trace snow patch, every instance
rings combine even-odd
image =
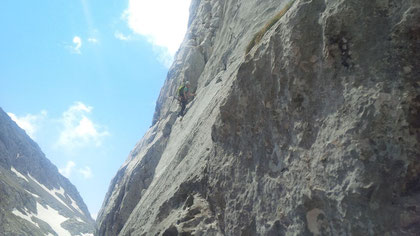
[[[38,214],[35,214],[30,212],[26,209],[24,214],[15,208],[12,212],[12,213],[17,216],[25,220],[26,220],[39,228],[40,228],[38,224],[32,220],[32,217],[34,217],[45,222],[55,231],[57,235],[64,236],[71,236],[71,233],[62,227],[61,224],[69,219],[69,218],[63,216],[56,210],[48,206],[45,207],[37,202],[37,210]],[[93,236],[93,234],[83,234],[80,236]],[[84,223],[86,223],[79,218],[75,218],[79,221]],[[49,232],[48,236],[53,234],[51,234]]]
[[[58,197],[55,193],[59,193],[63,192],[64,194],[64,188],[63,190],[61,186],[59,190],[56,189],[50,190],[42,184],[40,183],[33,177],[29,174],[28,176],[42,188],[52,196],[58,201],[61,203],[65,206],[72,211],[73,211],[69,206]]]
[[[41,197],[25,189],[26,192],[30,194],[36,198],[40,198]]]
[[[79,222],[84,223],[86,223],[79,217],[74,218]]]
[[[74,200],[73,198],[68,195],[67,195],[70,199],[72,203],[70,204],[83,215],[84,215],[83,211],[82,211]]]
[[[44,221],[50,225],[51,227],[58,235],[63,236],[71,236],[70,232],[61,227],[62,223],[69,219],[59,214],[59,212],[54,209],[47,206],[46,208],[37,202],[37,210],[38,214],[36,217],[43,221]]]
[[[13,167],[12,166],[11,171],[17,175],[19,177],[27,181],[28,182],[30,181],[23,175],[19,172]]]
[[[26,215],[19,211],[20,210],[15,209],[11,212],[15,215],[35,225],[38,227],[40,226],[30,218],[33,216],[35,216],[35,215],[26,211],[25,210]]]
[[[65,194],[65,193],[64,189],[60,186],[60,189],[56,190],[58,189],[53,189],[54,193],[58,193],[64,196]]]
[[[32,220],[32,216],[47,223],[58,235],[63,236],[71,236],[70,232],[61,227],[61,224],[67,220],[69,219],[59,214],[59,212],[54,209],[47,206],[45,207],[40,204],[37,201],[37,210],[38,214],[30,213],[27,211],[25,211],[26,215],[16,209],[13,210],[12,213],[17,216],[28,221],[29,222],[35,225],[39,228],[38,224]],[[51,235],[53,234],[49,234],[47,235]]]
[[[62,196],[66,196],[66,194],[69,199],[70,197],[71,202],[71,206],[81,213],[83,215],[84,215],[83,211],[80,209],[76,202],[72,197],[65,193],[65,191],[60,185],[60,189],[59,190],[53,189],[53,191],[56,195],[58,193],[62,195]]]
[[[65,193],[65,191],[60,185],[60,188],[59,189],[55,189],[49,190],[47,187],[40,183],[33,177],[29,174],[29,178],[30,178],[35,182],[42,188],[51,195],[58,201],[68,208],[70,210],[74,212],[74,210],[57,195],[60,194],[64,197],[67,195],[70,199],[72,203],[71,202],[71,206],[83,215],[84,215],[83,211],[80,209],[75,200]]]
[[[98,212],[94,213],[91,213],[91,218],[95,220],[96,221],[98,214]]]

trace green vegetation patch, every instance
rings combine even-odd
[[[270,20],[268,21],[262,29],[255,34],[253,38],[248,45],[246,49],[246,54],[256,45],[260,42],[264,35],[275,23],[279,21],[284,14],[288,11],[294,2],[296,0],[291,0],[290,2],[286,4],[284,8],[279,12]]]

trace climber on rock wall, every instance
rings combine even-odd
[[[192,99],[195,95],[195,94],[190,92],[190,83],[191,82],[187,81],[181,85],[178,89],[178,100],[180,104],[181,108],[180,112],[177,115],[182,117],[186,114],[184,112],[187,104],[191,98]]]

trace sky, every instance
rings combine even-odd
[[[94,0],[47,0],[41,1],[3,0],[0,15],[0,106],[33,139],[37,142],[45,154],[57,167],[77,188],[94,218],[100,209],[111,180],[126,159],[129,153],[151,125],[155,104],[169,67],[186,31],[190,0],[110,0],[106,1]]]

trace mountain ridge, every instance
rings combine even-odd
[[[0,204],[1,217],[0,232],[10,235],[45,235],[50,234],[57,235],[81,235],[86,236],[93,233],[94,223],[87,208],[75,186],[66,178],[60,174],[56,166],[49,161],[36,143],[0,108],[0,155],[1,195],[6,197],[1,199]],[[58,219],[62,223],[56,223]]]

